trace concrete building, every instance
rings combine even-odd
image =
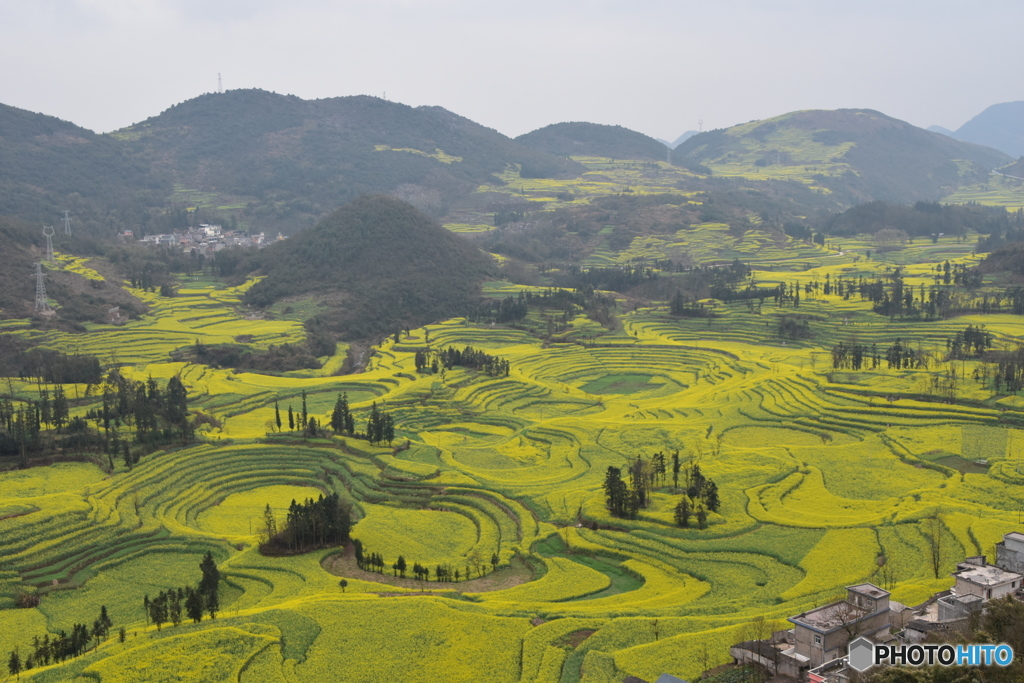
[[[1024,577],[1019,573],[1007,571],[995,565],[989,565],[983,555],[968,558],[957,565],[957,570],[951,574],[957,580],[952,592],[957,596],[964,597],[973,595],[986,602],[990,600],[1012,594],[1021,588],[1021,582]]]
[[[996,544],[996,565],[1004,570],[1024,574],[1024,533],[1018,532],[1011,532],[1004,535],[1003,540]]]
[[[809,659],[810,668],[816,668],[827,662],[845,655],[846,645],[856,637],[863,636],[877,642],[884,642],[891,638],[889,633],[890,625],[889,592],[869,583],[848,587],[846,600],[830,604],[789,618],[794,625],[795,652]]]

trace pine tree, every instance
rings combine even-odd
[[[689,527],[689,522],[692,510],[689,496],[683,495],[680,501],[676,506],[674,510],[674,517],[676,522],[680,527],[687,528]]]
[[[301,394],[302,400],[301,426],[304,430],[307,426],[308,421],[307,402],[306,393],[304,389]]]
[[[275,421],[278,432],[281,432],[282,422],[279,407],[278,401],[275,400]]]
[[[290,431],[294,431],[295,427],[295,421],[293,412],[291,407],[289,404],[288,411],[288,422]]]
[[[218,593],[220,574],[215,561],[212,556],[212,552],[208,551],[200,565],[201,570],[203,575],[199,586],[199,590],[202,594],[203,600],[211,619],[215,618],[216,613],[219,609],[219,598]]]
[[[195,623],[200,623],[202,619],[205,608],[201,592],[194,589],[191,586],[186,588],[185,608],[187,616]]]

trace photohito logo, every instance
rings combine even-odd
[[[850,666],[859,672],[865,671],[873,666],[880,664],[920,666],[937,664],[943,666],[963,665],[974,666],[1008,666],[1014,660],[1014,650],[1007,644],[990,645],[976,644],[964,645],[936,644],[917,644],[904,646],[876,645],[864,637],[860,637],[850,643],[848,659]]]

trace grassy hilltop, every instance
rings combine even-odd
[[[1010,158],[1001,152],[924,130],[872,110],[843,109],[832,111],[802,111],[693,136],[672,152],[673,163],[686,167],[712,171],[717,175],[798,180],[837,194],[848,204],[875,199],[901,202],[937,199],[953,192],[960,186],[984,178],[991,169],[1009,162]]]

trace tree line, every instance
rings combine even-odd
[[[196,587],[186,586],[182,588],[173,588],[161,592],[152,600],[146,594],[142,600],[147,619],[147,624],[151,622],[156,625],[158,631],[162,629],[162,625],[169,622],[176,627],[182,622],[183,614],[195,623],[201,622],[204,614],[208,614],[210,619],[215,619],[219,609],[219,592],[220,573],[212,556],[212,552],[208,551],[199,566],[203,576]]]
[[[540,311],[561,310],[561,323],[566,323],[582,311],[598,324],[606,325],[610,320],[611,312],[616,306],[614,297],[600,292],[591,285],[585,284],[572,289],[558,288],[549,288],[543,292],[521,291],[515,297],[509,296],[499,300],[487,300],[479,304],[467,315],[468,319],[474,322],[515,323],[526,318],[531,308]]]
[[[457,366],[485,372],[490,377],[503,376],[508,376],[510,369],[510,363],[502,358],[490,355],[481,350],[468,346],[461,350],[449,345],[449,348],[440,350],[424,349],[419,350],[415,353],[414,362],[417,372],[428,372],[437,373],[442,366],[447,371]]]
[[[474,554],[467,561],[465,567],[459,567],[451,563],[438,564],[433,568],[434,582],[456,582],[473,579],[474,569],[477,579],[485,575],[487,563],[481,560]],[[363,570],[384,574],[388,567],[382,554],[368,551],[359,539],[352,539],[354,555],[358,567]],[[415,562],[410,566],[402,554],[389,566],[395,577],[406,579],[406,572],[411,572],[415,580],[430,581],[432,570],[428,565]],[[490,558],[491,572],[495,571],[500,560],[496,551]]]
[[[0,455],[18,455],[22,466],[27,466],[29,457],[39,455],[49,449],[59,448],[65,451],[94,452],[106,453],[111,472],[114,457],[123,457],[128,468],[138,461],[138,451],[132,452],[130,445],[132,441],[144,447],[154,447],[180,440],[183,444],[192,441],[194,430],[188,419],[187,390],[177,376],[170,378],[163,390],[152,377],[145,382],[128,380],[113,369],[99,388],[102,393],[102,407],[89,409],[85,414],[72,417],[70,413],[70,400],[63,385],[59,384],[50,389],[39,384],[38,399],[16,403],[8,399],[0,403]]]
[[[308,414],[306,391],[301,392],[301,412],[295,412],[290,404],[287,409],[287,422],[289,431],[301,431],[304,437],[322,437],[328,428],[336,434],[343,434],[350,437],[367,440],[374,444],[387,441],[389,445],[394,441],[396,425],[393,415],[378,408],[377,403],[373,403],[368,417],[366,432],[356,432],[355,427],[355,417],[349,405],[347,393],[339,394],[332,412],[325,423]],[[273,424],[280,433],[284,424],[279,403],[275,400],[275,413]]]
[[[62,663],[67,660],[80,656],[88,650],[91,642],[94,647],[107,638],[113,623],[106,606],[101,606],[100,612],[90,628],[87,624],[76,623],[72,626],[70,634],[64,630],[60,630],[52,639],[48,632],[41,637],[33,635],[32,644],[32,653],[22,658],[16,647],[10,654],[8,661],[9,674],[20,676],[20,672],[55,663]],[[125,632],[122,627],[120,635],[121,643],[125,638]]]

